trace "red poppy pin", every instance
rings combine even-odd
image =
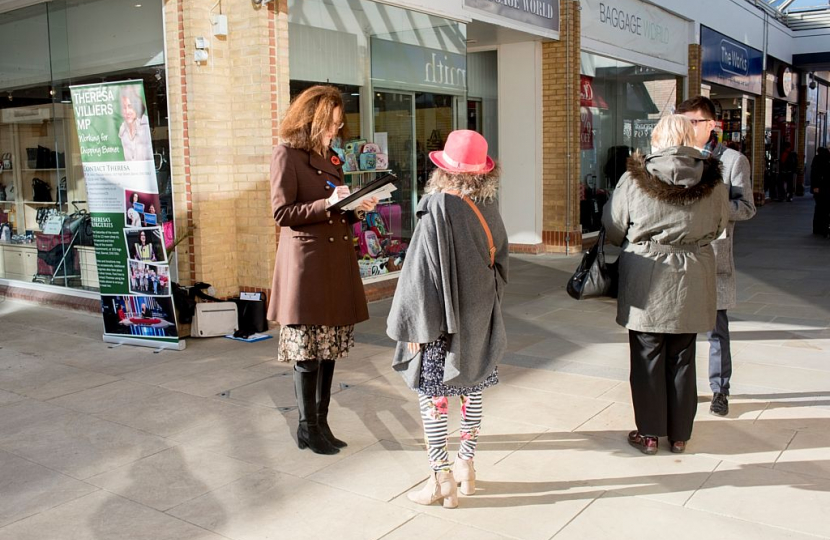
[[[332,161],[333,165],[337,166],[341,165],[341,161],[338,156],[334,155],[331,158],[331,163]]]

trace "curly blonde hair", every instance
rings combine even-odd
[[[452,190],[470,198],[477,202],[492,202],[496,197],[499,186],[501,170],[497,162],[494,168],[489,172],[481,174],[459,173],[452,173],[437,167],[431,175],[425,187],[425,192],[429,194]]]

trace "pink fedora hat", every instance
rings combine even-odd
[[[429,156],[432,162],[443,170],[454,173],[483,174],[492,171],[495,166],[494,160],[487,155],[488,145],[483,136],[473,130],[455,130],[450,133],[443,150],[430,152]]]

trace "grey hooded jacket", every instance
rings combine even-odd
[[[629,160],[628,169],[619,182],[611,200],[605,207],[603,221],[610,242],[623,247],[619,267],[620,275],[617,318],[618,324],[635,331],[654,333],[695,333],[708,331],[714,327],[716,312],[716,263],[711,243],[722,234],[728,223],[728,192],[721,179],[720,164],[715,158],[705,158],[698,150],[688,147],[674,147],[647,156],[637,153]]]
[[[444,334],[448,340],[448,352],[445,360],[444,383],[455,386],[473,386],[484,381],[504,355],[507,343],[501,308],[501,301],[508,270],[508,243],[506,231],[495,202],[477,204],[490,229],[497,249],[494,268],[490,268],[487,238],[479,220],[467,203],[455,196],[440,193],[426,196],[420,202],[417,212],[418,220],[399,279],[387,322],[387,335],[398,342],[393,361],[393,368],[401,373],[410,388],[417,389],[421,371],[421,355],[408,353],[407,342],[429,344]]]
[[[717,307],[719,311],[736,307],[737,303],[737,289],[733,249],[733,239],[736,222],[751,219],[757,211],[754,203],[750,164],[746,156],[735,150],[727,148],[724,144],[719,144],[711,155],[722,162],[723,181],[729,190],[729,224],[723,235],[712,243],[716,258],[717,268]]]

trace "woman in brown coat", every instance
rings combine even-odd
[[[268,317],[281,325],[278,353],[279,361],[294,361],[294,383],[299,412],[297,439],[299,449],[309,447],[317,454],[336,454],[346,443],[334,437],[327,422],[335,360],[346,356],[354,343],[354,324],[368,319],[368,309],[353,244],[352,225],[375,206],[376,200],[365,201],[357,211],[345,213],[327,208],[349,194],[340,161],[328,147],[343,127],[343,103],[339,90],[330,86],[315,86],[306,90],[292,102],[280,127],[281,144],[274,149],[271,165],[271,186],[273,215],[280,232]]]

